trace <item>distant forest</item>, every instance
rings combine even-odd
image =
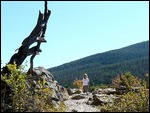
[[[140,43],[135,44],[119,49],[108,51],[109,52],[100,53],[93,55],[74,61],[55,67],[47,69],[54,75],[54,76],[60,85],[64,86],[73,87],[73,82],[76,78],[78,79],[82,79],[82,75],[85,73],[87,73],[89,77],[90,81],[90,85],[93,86],[103,84],[111,84],[111,80],[119,74],[125,73],[126,72],[130,72],[135,76],[136,76],[141,79],[144,79],[144,75],[147,74],[149,74],[149,41],[145,41]]]

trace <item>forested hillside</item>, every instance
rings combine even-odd
[[[115,50],[107,51],[109,52],[100,53],[83,58],[72,62],[61,65],[56,67],[51,68],[47,69],[53,74],[56,79],[61,85],[66,86],[72,87],[73,86],[73,82],[76,78],[81,79],[83,74],[86,73],[89,75],[90,83],[90,85],[111,84],[111,79],[115,77],[119,73],[124,73],[128,71],[140,78],[143,78],[146,73],[149,73],[149,41],[143,41],[145,42],[138,43],[130,46]]]

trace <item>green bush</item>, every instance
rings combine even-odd
[[[26,82],[26,74],[24,73],[22,73],[21,69],[21,65],[18,69],[15,63],[13,64],[8,64],[7,66],[11,73],[12,74],[6,75],[8,74],[1,76],[2,81],[3,80],[7,82],[6,83],[10,85],[14,90],[13,95],[10,95],[12,99],[13,100],[12,105],[13,112],[24,111],[25,101],[27,97],[26,96],[27,91]]]
[[[149,88],[149,74],[145,74],[145,77],[143,81],[141,82],[145,82],[146,86],[146,88]]]
[[[117,79],[115,78],[116,81],[119,81],[118,83],[119,85],[123,85],[127,87],[129,89],[130,89],[132,85],[133,86],[141,85],[141,86],[138,92],[134,92],[130,91],[129,92],[119,96],[120,97],[116,99],[113,103],[109,103],[105,105],[101,106],[101,110],[107,112],[105,111],[110,112],[149,112],[149,89],[147,89],[147,85],[146,81],[142,81],[141,83],[143,84],[139,84],[140,82],[137,78],[133,77],[130,73],[126,73],[123,77],[122,75],[122,80],[121,80],[117,78]],[[114,82],[116,83],[118,82]]]
[[[104,84],[101,84],[99,87],[103,89],[108,88],[108,86]]]
[[[149,112],[149,91],[144,89],[143,88],[140,92],[140,93],[131,92],[131,91],[126,94],[122,95],[121,96],[120,98],[113,103],[108,103],[108,104],[103,106],[102,108],[104,109],[104,107],[106,111],[113,112]]]
[[[24,71],[22,67],[23,66],[17,67],[15,63],[13,64],[8,64],[7,66],[11,73],[9,74],[1,75],[1,79],[5,81],[5,82],[11,86],[12,86],[14,92],[13,93],[13,94],[9,96],[12,98],[12,107],[13,111],[11,112],[41,112],[48,111],[46,112],[59,111],[65,111],[66,107],[63,102],[60,102],[60,106],[57,108],[54,107],[50,98],[50,97],[53,93],[51,89],[49,88],[43,88],[44,84],[45,84],[45,80],[39,81],[37,82],[40,87],[40,89],[35,89],[34,87],[32,91],[29,91],[28,87],[27,86],[27,82],[30,87],[32,87],[33,81],[29,82],[28,83],[27,75]],[[1,111],[3,111],[2,108]]]
[[[131,90],[133,86],[134,87],[139,87],[141,85],[141,81],[136,77],[131,74],[130,72],[127,72],[123,75],[118,76],[112,80],[112,85],[116,86],[116,88],[122,86],[124,86],[128,89],[126,90]]]
[[[92,92],[98,89],[100,87],[98,86],[90,86],[89,90],[91,91],[89,92]]]
[[[114,112],[149,112],[149,89],[147,89],[147,81],[145,80],[141,81],[137,78],[132,75],[132,74],[128,72],[123,75],[119,76],[117,76],[114,80],[113,78],[112,83],[116,88],[122,86],[120,85],[126,86],[127,90],[129,90],[129,92],[127,93],[122,94],[124,95],[119,95],[119,99],[118,97],[113,103],[109,103],[105,105],[101,106],[101,111]],[[133,92],[132,89],[131,91],[132,87],[137,87],[140,86],[138,92]]]

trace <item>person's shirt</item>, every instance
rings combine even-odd
[[[89,79],[88,78],[84,79],[86,78],[83,78],[83,86],[86,85],[90,84],[89,83]]]

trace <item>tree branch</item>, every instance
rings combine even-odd
[[[45,1],[45,10],[43,15],[39,10],[39,14],[36,26],[35,27],[32,31],[29,36],[25,38],[22,42],[22,44],[18,50],[18,53],[16,53],[13,55],[8,63],[9,64],[14,64],[12,63],[16,62],[17,66],[20,66],[26,58],[27,56],[32,55],[30,61],[34,62],[33,61],[34,57],[40,52],[43,51],[40,48],[41,43],[43,42],[47,42],[44,37],[45,37],[46,28],[49,17],[51,13],[51,11],[47,9],[47,1]],[[8,71],[7,66],[5,66],[4,68],[3,66],[2,73],[7,73]],[[28,47],[34,43],[36,42],[37,44],[38,45],[31,48]],[[30,68],[33,68],[31,65]],[[32,65],[32,63],[29,64]]]

